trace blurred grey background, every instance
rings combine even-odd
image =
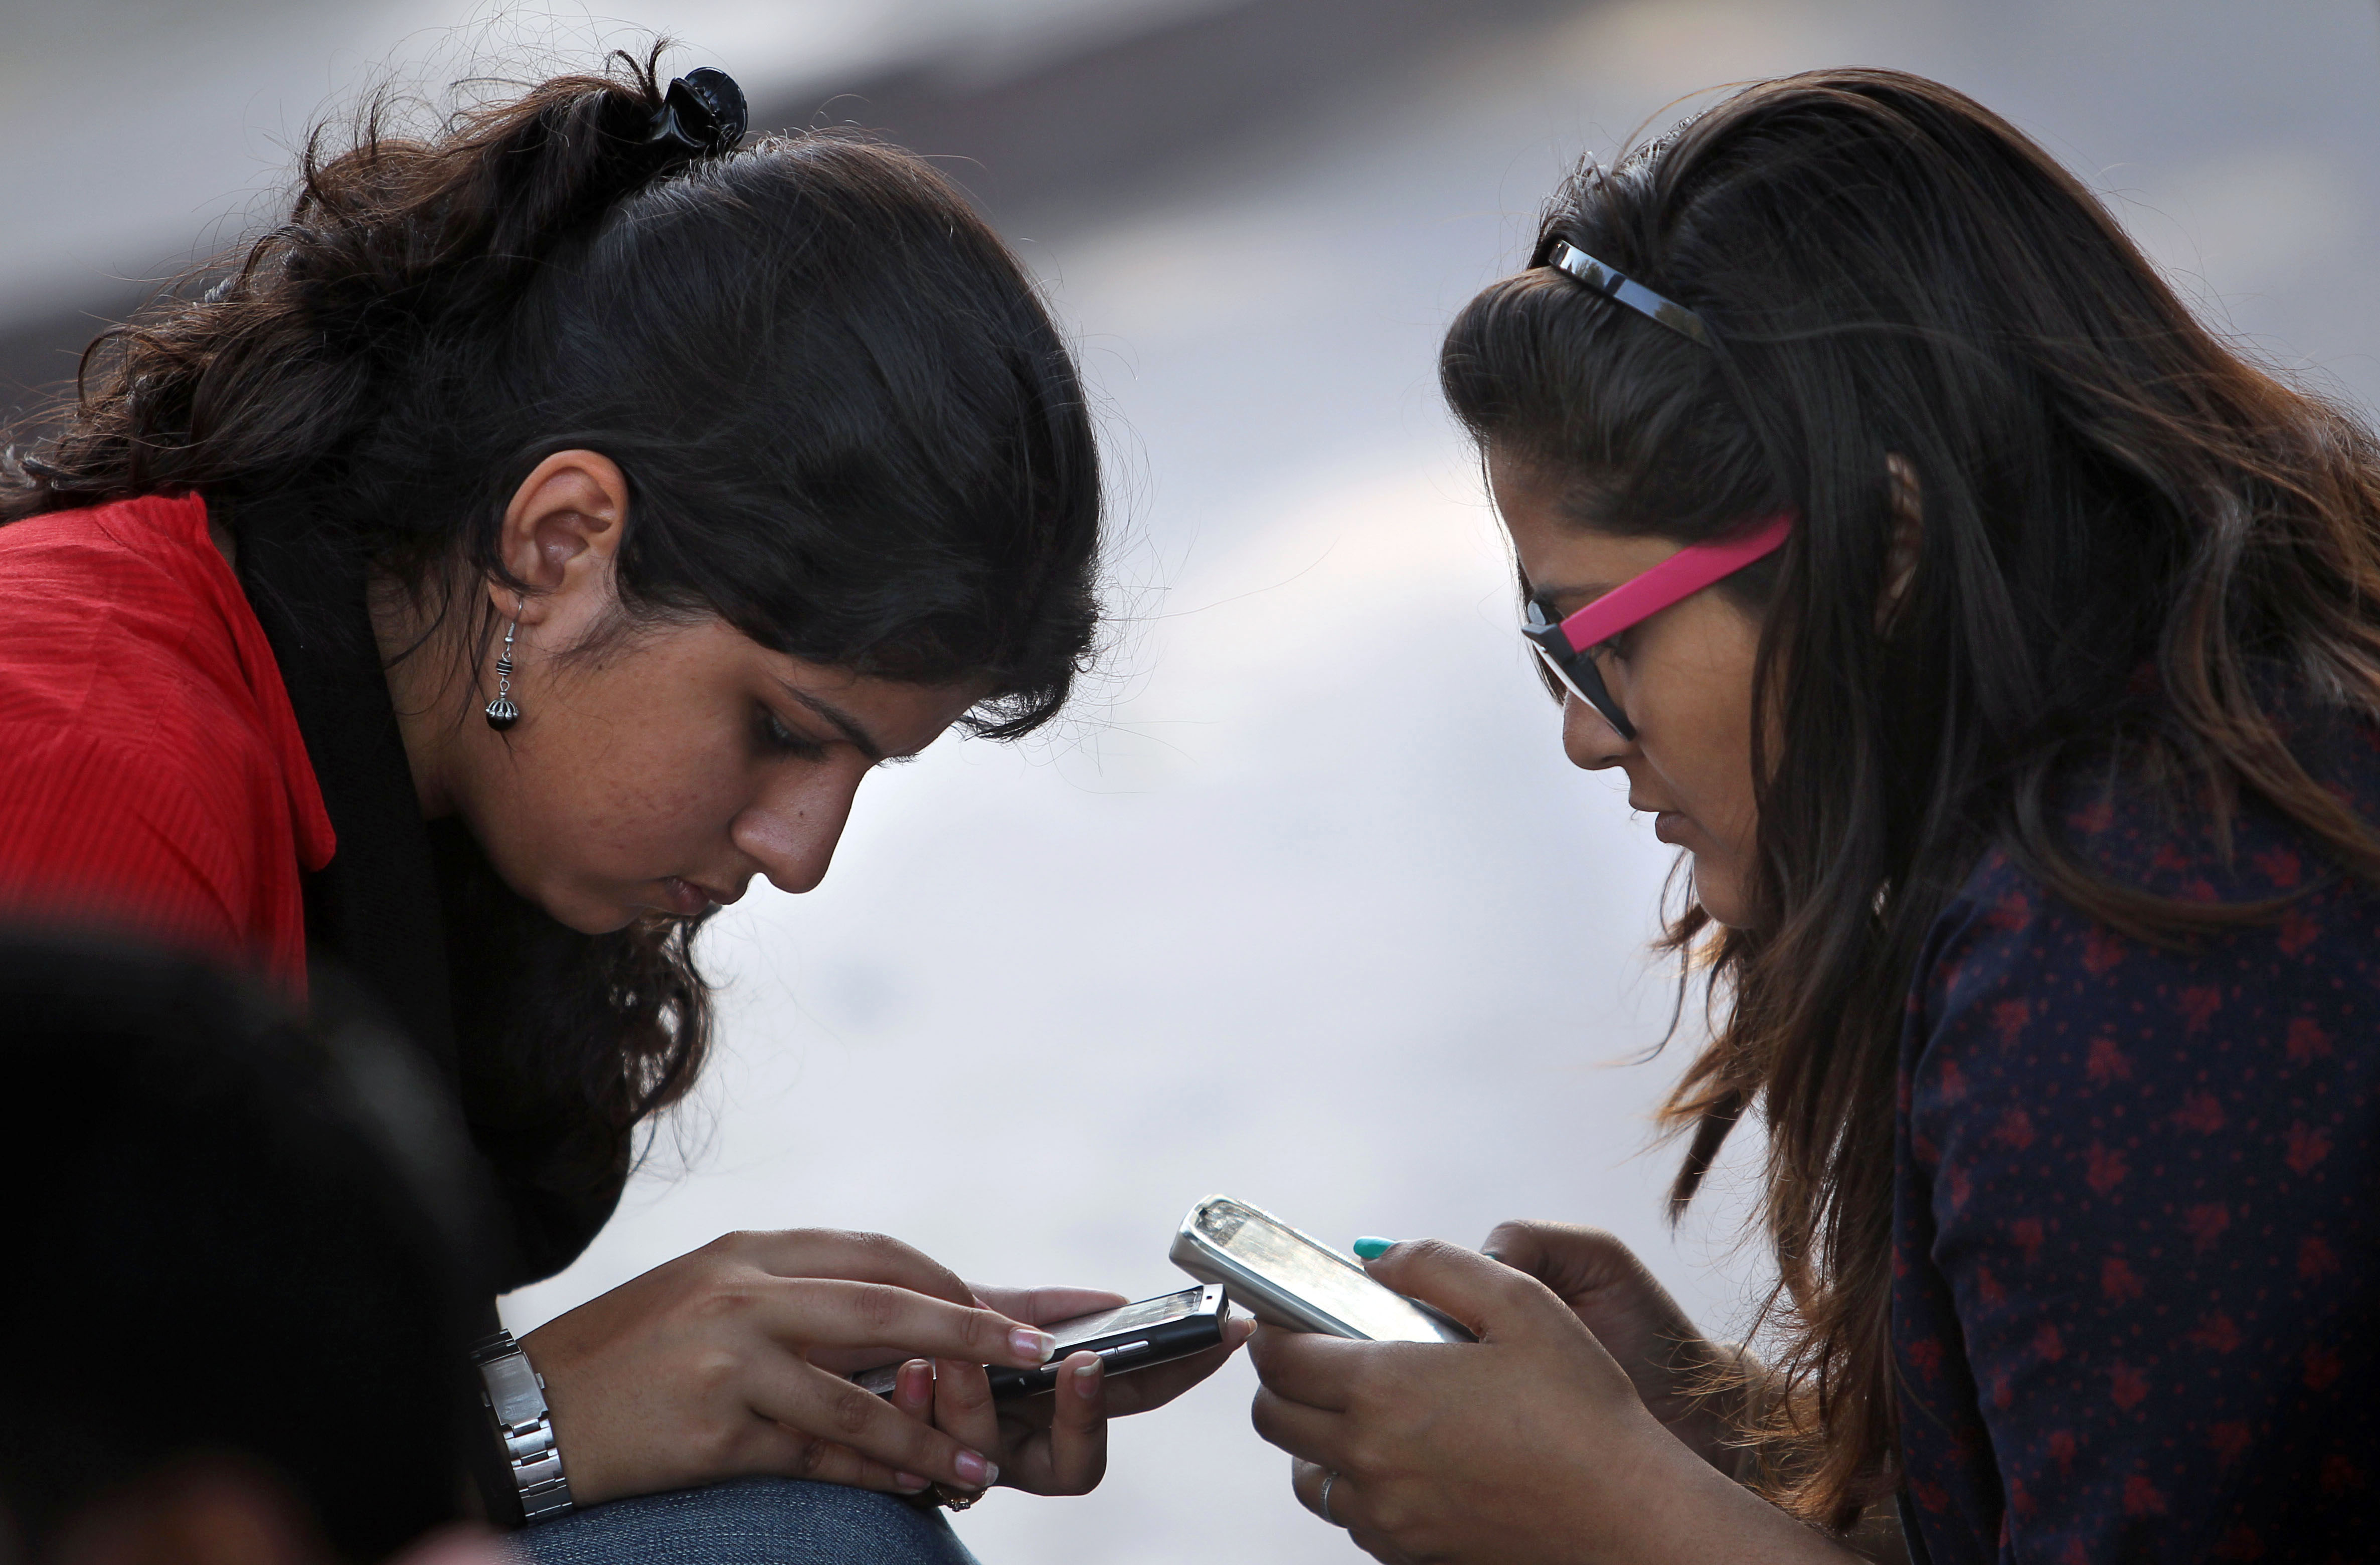
[[[2010,116],[2085,176],[2219,325],[2370,410],[2380,397],[2380,13],[2359,0],[658,0],[617,13],[414,0],[329,6],[288,0],[11,2],[0,10],[0,402],[18,408],[151,278],[268,214],[306,123],[389,79],[433,92],[472,74],[527,75],[662,31],[747,83],[761,128],[856,120],[943,161],[1046,281],[1100,397],[1119,520],[1117,645],[1064,730],[1018,750],[953,741],[869,782],[827,886],[798,900],[759,888],[706,936],[727,988],[725,1045],[697,1106],[669,1125],[616,1220],[577,1266],[506,1303],[523,1329],[730,1228],[826,1224],[894,1232],[978,1279],[1169,1290],[1168,1235],[1196,1197],[1229,1190],[1342,1244],[1360,1231],[1475,1241],[1505,1216],[1560,1216],[1617,1229],[1707,1325],[1739,1323],[1764,1274],[1740,1240],[1742,1169],[1673,1234],[1658,1216],[1670,1155],[1648,1147],[1648,1116],[1694,1036],[1640,1064],[1668,1020],[1672,976],[1644,954],[1669,857],[1609,781],[1572,773],[1519,649],[1498,532],[1432,385],[1435,344],[1451,312],[1524,253],[1537,203],[1570,162],[1688,113],[1687,93],[1816,65],[1889,64],[1941,77]],[[1238,1364],[1172,1408],[1117,1428],[1110,1480],[1087,1499],[997,1496],[960,1522],[986,1561],[1331,1560],[1353,1552],[1290,1499],[1283,1461],[1246,1429],[1247,1372]]]

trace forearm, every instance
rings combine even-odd
[[[1767,1476],[1781,1438],[1771,1414],[1779,1389],[1767,1366],[1740,1344],[1705,1342],[1704,1347],[1716,1372],[1727,1377],[1706,1395],[1710,1419],[1723,1430],[1706,1460],[1740,1487],[1757,1497],[1768,1487]],[[1890,1496],[1870,1506],[1848,1534],[1818,1534],[1834,1539],[1847,1554],[1882,1565],[1909,1565],[1898,1506]]]
[[[1598,1549],[1591,1559],[1624,1558],[1635,1565],[1662,1561],[1678,1565],[1735,1565],[1755,1561],[1789,1565],[1853,1565],[1871,1557],[1847,1540],[1796,1520],[1718,1467],[1705,1461],[1686,1463],[1670,1472],[1669,1463],[1655,1463],[1624,1488],[1636,1496],[1632,1543],[1622,1550]]]

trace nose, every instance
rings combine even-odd
[[[849,816],[856,790],[868,769],[864,764],[786,768],[770,779],[751,803],[735,819],[729,833],[735,846],[756,863],[774,886],[792,894],[807,893],[822,882]]]
[[[1635,748],[1633,741],[1623,740],[1608,720],[1590,703],[1574,694],[1565,692],[1562,706],[1562,740],[1565,753],[1574,766],[1594,772],[1617,764]]]

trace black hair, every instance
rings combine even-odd
[[[1986,847],[2002,845],[2053,894],[2119,930],[2165,944],[2277,910],[2171,901],[2083,862],[2065,840],[2059,793],[2082,778],[2144,780],[2215,833],[2244,799],[2301,828],[2342,873],[2380,881],[2380,835],[2321,779],[2320,733],[2336,715],[2367,726],[2380,716],[2380,452],[2355,414],[2251,362],[2198,321],[2088,190],[2004,119],[1948,87],[1898,71],[1843,68],[1758,83],[1608,170],[1587,165],[1549,203],[1534,262],[1563,239],[1700,314],[1718,344],[1712,352],[1540,265],[1488,287],[1452,324],[1440,360],[1447,397],[1483,448],[1555,483],[1574,526],[1694,543],[1785,506],[1800,514],[1788,545],[1727,588],[1763,622],[1751,740],[1758,820],[1751,921],[1713,935],[1698,904],[1670,926],[1672,949],[1701,944],[1714,984],[1714,1034],[1666,1107],[1667,1122],[1694,1132],[1673,1197],[1682,1206],[1742,1114],[1757,1106],[1768,1127],[1765,1214],[1788,1302],[1774,1491],[1804,1515],[1841,1525],[1888,1483],[1895,1415],[1888,1346],[1895,1075],[1908,995],[1931,925]],[[1920,512],[1914,572],[1894,602],[1886,571],[1898,531],[1893,458],[1905,463]],[[2290,703],[2327,711],[2291,735]]]
[[[1019,264],[950,182],[921,159],[853,131],[807,131],[708,156],[649,135],[662,98],[654,53],[604,76],[562,76],[417,141],[397,136],[376,104],[345,152],[316,133],[289,217],[203,288],[197,280],[95,345],[63,430],[0,475],[0,520],[151,493],[198,494],[234,536],[251,596],[268,574],[315,635],[353,638],[361,590],[285,586],[392,578],[443,619],[446,649],[479,663],[494,641],[485,581],[518,585],[496,552],[506,503],[538,461],[558,450],[589,447],[616,460],[633,491],[615,580],[629,617],[719,616],[770,649],[895,681],[985,683],[968,727],[997,739],[1023,735],[1058,712],[1094,644],[1101,501],[1093,430],[1068,349]],[[610,935],[571,937],[515,898],[472,889],[447,900],[518,929],[450,930],[451,944],[482,948],[527,940],[544,953],[503,997],[508,1013],[568,1020],[504,1042],[531,1096],[559,1103],[597,1133],[552,1179],[615,1190],[630,1126],[691,1086],[709,1033],[708,988],[691,958],[691,924],[656,918]]]
[[[35,1555],[59,1524],[114,1487],[180,1457],[208,1453],[260,1463],[312,1509],[329,1542],[346,1559],[377,1559],[458,1513],[480,1412],[466,1353],[475,1310],[484,1307],[485,1207],[464,1131],[405,1046],[360,1011],[333,1001],[311,1031],[248,987],[197,960],[68,937],[0,933],[0,1007],[9,1018],[0,1058],[29,1105],[0,1145],[0,1179],[14,1193],[8,1233],[10,1280],[0,1307],[0,1505]]]

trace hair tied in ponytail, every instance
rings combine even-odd
[[[712,67],[699,67],[671,82],[662,104],[654,116],[650,141],[657,145],[674,145],[696,155],[720,153],[736,147],[746,133],[748,118],[745,96],[737,83],[724,71]]]

